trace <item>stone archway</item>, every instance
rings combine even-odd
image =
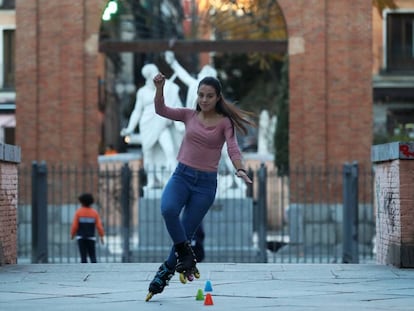
[[[372,10],[370,1],[362,0],[351,1],[343,0],[334,1],[322,0],[279,0],[278,2],[284,13],[289,35],[290,79],[290,165],[317,165],[321,166],[336,165],[355,160],[366,165],[370,161],[372,111],[371,60],[371,26]],[[99,140],[100,117],[97,107],[98,98],[96,72],[98,64],[97,44],[101,13],[107,1],[99,0],[44,1],[16,1],[16,11],[18,31],[16,41],[17,46],[16,57],[19,61],[16,66],[17,114],[16,142],[22,147],[22,161],[44,160],[54,162],[95,163],[98,152],[96,145],[89,142]]]
[[[356,161],[369,167],[372,138],[372,97],[371,74],[372,66],[371,47],[372,43],[371,34],[372,4],[362,0],[352,2],[341,0],[334,3],[324,0],[311,2],[304,0],[277,0],[283,12],[288,30],[289,42],[290,92],[290,163],[292,167],[300,165],[325,167],[335,165],[341,165],[345,162]],[[360,12],[356,17],[353,12]]]

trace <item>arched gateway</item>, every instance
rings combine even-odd
[[[356,160],[361,163],[369,163],[370,157],[372,119],[371,52],[371,24],[372,12],[371,1],[361,0],[350,1],[346,0],[277,0],[282,9],[288,29],[288,46],[290,73],[290,163],[292,167],[299,165],[318,165],[322,167]],[[49,162],[95,163],[98,155],[98,149],[95,142],[99,141],[101,116],[97,107],[98,99],[97,71],[98,61],[98,36],[101,14],[106,0],[34,1],[16,1],[17,30],[16,45],[17,132],[16,140],[22,149],[22,161],[28,163],[34,160],[45,160]]]

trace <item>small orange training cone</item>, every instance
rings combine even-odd
[[[212,297],[210,293],[207,293],[205,297],[204,305],[213,305],[213,302]]]

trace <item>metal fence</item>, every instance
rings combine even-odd
[[[203,223],[206,236],[204,242],[205,262],[264,262],[287,263],[329,263],[344,262],[367,263],[375,260],[375,249],[373,244],[375,232],[375,219],[372,198],[372,173],[370,169],[364,170],[354,163],[331,169],[305,168],[292,169],[289,176],[279,176],[275,169],[269,169],[264,165],[250,168],[249,173],[254,181],[253,188],[238,184],[231,173],[220,173],[218,195]],[[29,167],[19,167],[18,231],[18,262],[76,263],[80,261],[76,242],[70,240],[70,227],[75,210],[79,207],[77,196],[83,192],[92,192],[96,199],[95,208],[100,212],[106,232],[105,245],[97,244],[98,262],[159,262],[165,259],[171,243],[163,222],[159,208],[159,201],[163,187],[145,189],[145,174],[153,174],[160,180],[167,180],[171,172],[164,169],[154,168],[145,172],[139,164],[123,163],[108,163],[94,167],[75,167],[68,165],[51,166],[44,163],[34,163]]]

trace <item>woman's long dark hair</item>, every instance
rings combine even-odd
[[[253,113],[240,109],[234,105],[230,103],[225,100],[222,94],[222,88],[221,84],[219,80],[213,77],[205,77],[199,82],[198,89],[202,85],[206,85],[210,86],[214,88],[219,99],[215,107],[216,112],[225,116],[229,118],[235,128],[244,134],[247,134],[248,131],[247,126],[257,126],[251,119],[254,115]],[[202,110],[201,109],[197,102],[196,109],[198,111]]]

